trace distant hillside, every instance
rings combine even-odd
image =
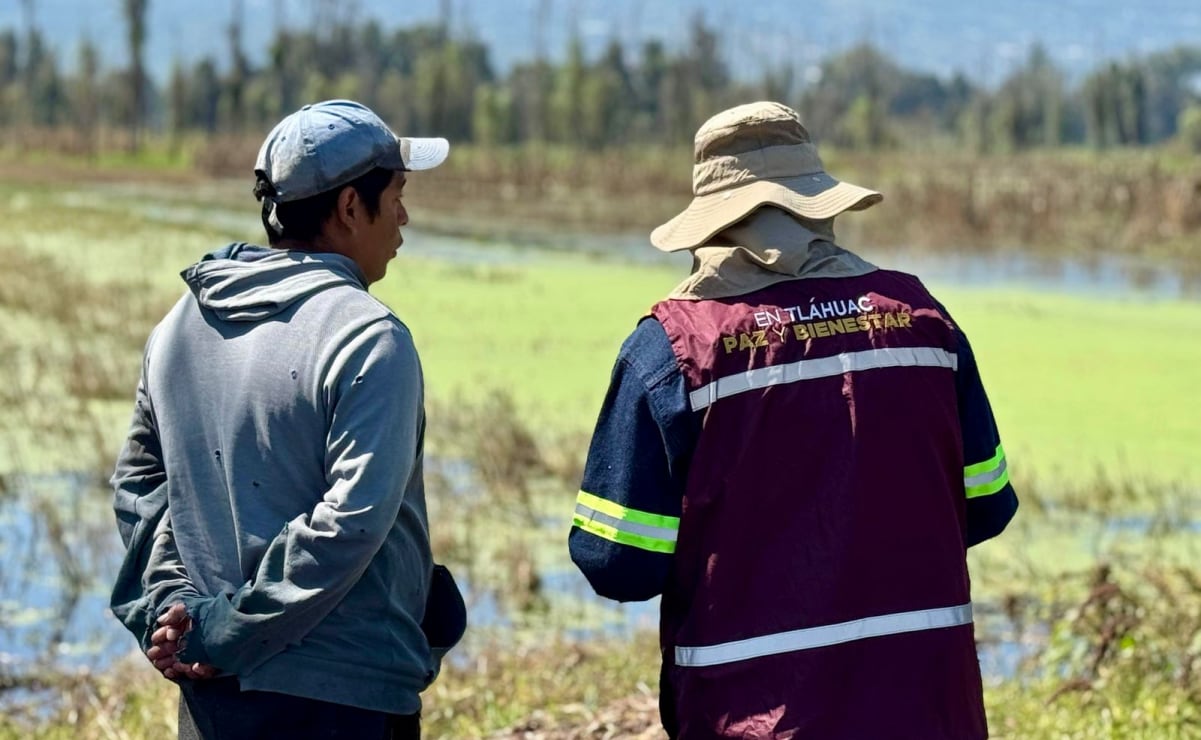
[[[265,44],[278,24],[310,27],[318,8],[336,8],[337,13],[376,18],[386,27],[434,22],[448,8],[455,28],[474,32],[489,48],[498,69],[535,56],[539,48],[554,57],[561,54],[574,27],[595,51],[613,35],[623,39],[659,38],[671,43],[684,39],[691,14],[703,11],[709,21],[728,32],[723,41],[735,75],[758,75],[766,65],[788,60],[802,69],[837,51],[866,39],[906,67],[948,76],[957,71],[984,83],[996,83],[1024,59],[1031,44],[1042,42],[1055,62],[1075,80],[1101,62],[1184,44],[1201,44],[1201,4],[1195,0],[1147,0],[1136,4],[1114,0],[1062,0],[1051,4],[1037,0],[1012,0],[1008,3],[980,3],[951,0],[878,1],[868,0],[755,0],[662,0],[652,3],[641,0],[287,0],[218,0],[208,4],[189,0],[150,0],[147,58],[152,74],[161,81],[175,55],[186,61],[224,53],[231,8],[243,7],[245,45],[253,62],[262,62]],[[33,6],[35,23],[52,41],[66,62],[73,63],[78,42],[86,33],[100,45],[105,63],[117,67],[125,63],[125,30],[118,0],[1,0],[0,27],[24,27],[23,7]]]

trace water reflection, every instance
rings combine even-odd
[[[105,668],[132,648],[133,640],[107,612],[109,583],[120,561],[120,545],[107,498],[92,475],[71,473],[40,476],[7,476],[8,490],[0,500],[0,525],[6,533],[0,541],[0,677],[35,672]]]
[[[929,282],[974,286],[1015,284],[1041,290],[1099,295],[1133,292],[1156,298],[1201,299],[1201,261],[1170,263],[1130,254],[1095,252],[1059,254],[1017,247],[928,249],[862,248],[861,255],[881,266],[916,273]],[[406,226],[405,253],[436,259],[496,265],[536,262],[545,252],[580,253],[623,262],[676,265],[685,272],[691,263],[689,253],[665,254],[651,247],[647,233],[593,234],[535,225],[529,228],[497,228],[482,239]],[[227,185],[211,183],[199,194],[193,188],[173,199],[169,190],[156,189],[153,198],[147,198],[144,184],[128,183],[59,194],[58,198],[69,207],[129,212],[149,222],[204,228],[230,234],[232,238],[260,239],[261,225],[253,209],[229,205]]]
[[[120,563],[121,547],[113,523],[107,488],[93,477],[79,472],[44,476],[8,476],[6,493],[0,496],[0,524],[7,534],[0,542],[0,679],[45,671],[101,670],[135,650],[134,641],[108,611],[108,589]],[[572,567],[547,569],[538,575],[541,592],[547,597],[545,612],[537,614],[523,613],[495,589],[474,587],[468,572],[458,568],[456,575],[465,592],[473,630],[519,629],[549,624],[568,639],[620,638],[658,626],[658,600],[618,605],[595,596],[585,578]],[[1015,675],[1026,659],[1036,654],[1048,637],[1047,625],[1035,623],[1018,628],[999,606],[985,600],[977,602],[977,631],[982,671],[994,681]],[[1150,536],[1160,526],[1155,515],[1122,515],[1094,520],[1099,531]],[[1175,522],[1176,531],[1201,532],[1201,519]],[[431,468],[468,475],[463,465],[434,462]],[[539,522],[537,529],[558,531],[563,523],[554,517]],[[546,533],[534,531],[522,536],[541,537]]]
[[[1017,250],[948,250],[871,248],[861,250],[861,255],[881,267],[915,273],[928,282],[966,286],[1019,286],[1040,290],[1096,296],[1119,293],[1152,298],[1201,299],[1201,265],[1193,268],[1165,265],[1135,256],[1096,254],[1061,256]],[[662,253],[652,247],[645,235],[614,235],[558,234],[552,237],[532,235],[477,241],[406,228],[406,252],[426,258],[485,265],[528,264],[536,262],[547,253],[587,254],[600,259],[637,264],[672,265],[685,274],[692,265],[689,253]]]
[[[7,531],[0,546],[0,677],[9,680],[51,672],[101,671],[137,650],[133,639],[108,611],[108,589],[120,562],[121,548],[112,519],[107,491],[93,476],[66,473],[49,476],[11,476],[9,492],[0,498],[0,525]],[[542,614],[520,613],[494,590],[473,588],[469,573],[455,572],[468,602],[471,629],[489,631],[551,626],[568,639],[624,638],[640,631],[654,631],[658,625],[658,600],[620,605],[596,597],[584,577],[575,568],[565,567],[540,573],[540,587],[548,602]],[[1013,676],[1028,657],[1036,653],[1048,634],[1043,624],[1017,632],[998,608],[985,602],[979,605],[977,622],[982,670],[991,681]],[[1136,527],[1138,523],[1129,517],[1114,524],[1124,529]],[[563,523],[556,520],[539,526],[558,529]],[[456,658],[471,659],[464,650]]]

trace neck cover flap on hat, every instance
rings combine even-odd
[[[693,250],[694,264],[692,273],[670,293],[669,299],[700,300],[731,297],[750,293],[783,281],[819,277],[854,277],[874,271],[876,267],[852,253],[834,245],[833,220],[804,223],[785,211],[772,207],[764,207],[724,231],[706,245]]]

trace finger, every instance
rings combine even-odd
[[[183,604],[178,603],[173,605],[157,619],[157,623],[161,625],[172,624],[177,623],[187,618],[187,614],[186,609]]]
[[[172,665],[178,662],[178,658],[175,654],[159,652],[152,656],[147,651],[147,656],[151,663],[161,671],[163,667]]]
[[[192,669],[197,678],[205,679],[214,677],[218,672],[214,666],[200,663],[196,663],[192,665]]]
[[[173,655],[181,650],[180,646],[178,642],[161,642],[154,645],[146,651],[146,654],[152,661],[162,657]]]
[[[152,644],[161,644],[172,641],[177,641],[182,634],[182,630],[173,626],[165,626],[157,628],[152,634],[151,639]]]

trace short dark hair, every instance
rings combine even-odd
[[[306,241],[316,238],[320,233],[323,225],[334,212],[339,195],[346,186],[354,188],[369,215],[373,218],[379,214],[381,195],[391,182],[395,174],[392,169],[376,168],[346,184],[304,199],[275,204],[275,218],[283,228],[282,234],[270,223],[271,201],[264,197],[271,185],[261,178],[255,188],[255,195],[263,200],[261,219],[270,245],[276,244],[284,239]]]

